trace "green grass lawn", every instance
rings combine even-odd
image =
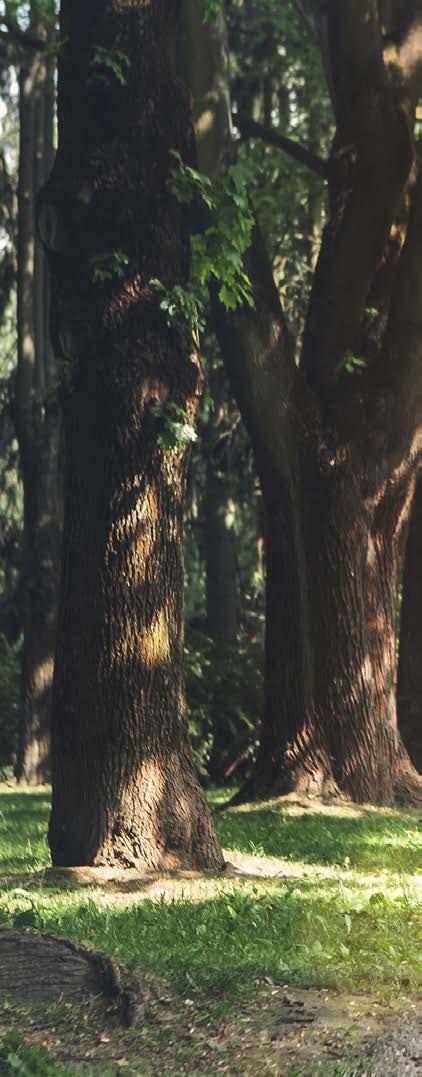
[[[125,965],[168,978],[182,992],[212,995],[219,999],[247,990],[251,983],[270,978],[277,982],[327,986],[389,994],[411,992],[416,988],[421,947],[421,907],[418,900],[416,871],[422,866],[420,828],[416,812],[358,807],[346,804],[325,804],[312,799],[284,800],[217,813],[216,822],[226,855],[247,869],[251,877],[222,878],[199,881],[182,879],[173,884],[172,894],[153,898],[99,886],[75,891],[45,884],[41,870],[50,864],[46,836],[49,808],[49,791],[18,790],[4,785],[0,787],[0,924],[34,927],[59,934],[103,950]],[[222,802],[222,792],[209,796],[215,807]],[[272,877],[254,877],[258,868]]]

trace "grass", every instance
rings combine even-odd
[[[125,965],[165,977],[181,991],[224,999],[250,990],[251,982],[261,983],[266,980],[387,993],[413,992],[418,982],[421,916],[414,876],[421,848],[418,818],[414,812],[326,804],[308,799],[278,801],[216,814],[216,822],[227,856],[244,863],[253,874],[259,858],[266,857],[264,867],[274,877],[211,879],[203,882],[178,880],[169,896],[150,898],[121,890],[111,893],[103,888],[69,891],[44,885],[39,873],[49,862],[46,834],[49,808],[48,792],[20,790],[3,786],[0,790],[0,877],[6,879],[0,897],[0,924],[39,928],[74,939],[109,953]],[[222,801],[221,792],[210,796],[215,807]]]

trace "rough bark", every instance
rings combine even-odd
[[[257,797],[306,788],[335,790],[360,801],[387,803],[395,799],[420,803],[422,783],[406,752],[397,729],[395,693],[395,659],[397,563],[407,525],[421,446],[420,321],[421,289],[422,179],[414,186],[411,100],[405,97],[403,69],[392,79],[383,59],[383,45],[376,4],[346,2],[339,11],[335,0],[327,5],[327,36],[337,131],[330,168],[330,218],[321,246],[309,308],[301,369],[294,366],[284,319],[264,245],[257,228],[244,262],[253,286],[255,308],[227,314],[214,298],[214,320],[229,375],[252,440],[267,511],[267,602],[265,707],[261,744],[254,773],[240,797]],[[379,270],[401,197],[410,183],[412,206],[405,243],[389,291],[382,346],[361,376],[346,366],[348,357],[363,355],[366,300]]]
[[[183,573],[182,522],[187,460],[186,446],[173,451],[160,446],[154,404],[173,401],[195,417],[201,386],[201,371],[196,348],[187,327],[166,324],[149,281],[157,277],[169,288],[186,280],[189,269],[189,242],[183,211],[166,186],[173,148],[192,161],[192,129],[186,96],[173,78],[170,61],[178,10],[177,1],[93,0],[63,0],[61,30],[65,43],[59,66],[59,144],[55,167],[40,203],[40,227],[48,249],[52,275],[56,347],[65,362],[67,382],[62,391],[66,450],[63,562],[53,702],[53,801],[49,837],[54,865],[115,863],[157,866],[218,867],[223,862],[213,825],[195,774],[185,716],[183,669]],[[99,61],[118,47],[119,76]]]
[[[2,927],[0,931],[0,1003],[7,1002],[16,1006],[42,1008],[58,1002],[71,1003],[80,1003],[89,996],[103,997],[109,1002],[120,1003],[123,993],[120,987],[119,972],[111,960],[107,957],[63,939],[53,936]]]
[[[20,73],[20,137],[18,215],[18,366],[14,412],[18,439],[24,498],[23,614],[24,632],[22,691],[16,776],[31,783],[48,780],[50,772],[50,716],[58,590],[61,507],[58,404],[55,398],[55,367],[48,326],[49,301],[45,255],[36,233],[35,216],[36,198],[49,173],[52,163],[52,135],[54,108],[54,85],[51,64],[42,52],[32,51],[22,61]],[[33,17],[34,26],[47,42],[48,30]]]
[[[405,555],[400,626],[400,642],[397,684],[398,724],[404,743],[415,766],[422,772],[422,624],[422,483],[419,478],[416,490],[410,522]]]

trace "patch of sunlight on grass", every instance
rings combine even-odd
[[[311,811],[285,800],[249,812],[243,808],[216,815],[223,847],[250,855],[252,848],[295,867],[294,877],[282,872],[271,877],[254,878],[178,879],[164,897],[125,891],[123,883],[111,892],[100,882],[94,890],[63,890],[52,878],[49,885],[33,873],[49,863],[45,835],[49,806],[46,789],[38,791],[0,789],[0,874],[8,877],[0,895],[0,924],[47,930],[105,951],[123,964],[168,977],[184,990],[219,994],[247,991],[250,984],[268,977],[281,982],[384,992],[413,991],[418,981],[418,959],[422,909],[413,892],[410,876],[415,866],[418,843],[417,816],[411,812],[346,808],[333,804],[328,811],[314,804]],[[399,850],[402,875],[396,874]],[[371,886],[364,880],[370,871]]]
[[[217,815],[217,826],[222,844],[226,849],[310,865],[346,865],[353,869],[367,873],[379,869],[400,874],[414,874],[421,869],[421,853],[422,849],[420,819],[416,812],[396,809],[377,809],[333,802],[330,806],[316,799],[286,797],[259,805],[239,807]]]

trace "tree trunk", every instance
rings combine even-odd
[[[192,161],[192,129],[187,102],[170,69],[169,56],[176,29],[177,0],[153,0],[148,4],[118,0],[91,0],[88,10],[83,0],[63,0],[61,30],[65,43],[59,66],[59,147],[54,169],[40,206],[40,227],[50,254],[57,347],[67,369],[63,397],[66,455],[63,563],[53,702],[53,799],[49,838],[54,865],[117,863],[164,867],[216,868],[222,865],[222,855],[194,769],[185,716],[183,665],[183,571],[182,520],[186,481],[187,447],[164,448],[154,406],[175,403],[194,419],[202,383],[199,360],[188,326],[166,322],[149,280],[159,278],[167,288],[186,282],[189,270],[189,243],[183,210],[169,192],[170,148]]]
[[[362,0],[344,0],[341,9],[334,1],[326,5],[328,57],[337,123],[335,151],[320,173],[329,179],[330,217],[323,238],[308,309],[301,366],[296,367],[269,259],[257,227],[244,261],[253,288],[254,308],[226,312],[213,294],[213,318],[227,370],[253,444],[268,520],[267,556],[266,701],[261,743],[254,774],[241,793],[242,799],[306,788],[337,790],[359,801],[389,802],[394,798],[420,804],[422,783],[406,752],[397,729],[395,697],[395,659],[397,562],[408,517],[420,452],[421,353],[418,314],[422,300],[420,237],[422,233],[422,176],[413,165],[414,93],[408,93],[406,111],[402,107],[408,73],[386,70],[378,9]],[[406,236],[395,271],[375,357],[365,352],[364,330],[368,296],[387,259],[389,237],[411,176],[411,206]]]
[[[401,482],[393,476],[387,494],[374,513],[375,490],[366,497],[355,470],[332,459],[324,468],[307,467],[296,500],[300,501],[305,548],[297,549],[297,534],[291,526],[297,507],[290,503],[284,484],[266,489],[269,512],[266,706],[260,750],[248,795],[268,796],[298,790],[341,792],[358,802],[370,801],[381,804],[420,796],[420,784],[403,751],[397,728],[395,693],[395,654],[397,598],[396,566],[402,531],[406,525],[412,476]]]
[[[417,484],[410,522],[405,555],[402,600],[400,623],[400,640],[397,687],[398,724],[405,745],[416,768],[422,773],[422,482],[420,478]]]
[[[234,502],[227,485],[227,476],[221,475],[212,460],[207,460],[205,507],[206,592],[207,620],[207,629],[210,635],[223,644],[233,642],[239,630],[239,601],[235,541],[234,526]]]
[[[215,409],[207,430],[206,485],[204,509],[204,545],[206,561],[206,594],[207,632],[223,647],[236,639],[240,625],[240,601],[236,555],[235,508],[231,487],[230,466],[228,458],[227,443],[229,432],[229,406],[226,399],[226,380],[222,378],[220,370],[211,374],[210,387]]]
[[[49,302],[45,255],[35,231],[35,206],[37,196],[49,173],[52,163],[52,136],[54,109],[54,90],[53,73],[48,58],[34,51],[20,72],[20,120],[18,274],[18,369],[15,413],[24,495],[23,617],[24,633],[21,704],[16,777],[31,783],[48,780],[50,773],[50,714],[53,674],[60,552],[60,530],[61,508],[58,405],[55,399],[55,367],[48,326]],[[48,41],[48,30],[36,20],[32,27]]]

